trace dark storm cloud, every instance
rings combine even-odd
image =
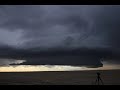
[[[120,16],[119,18],[120,14],[120,6],[114,5],[112,6],[103,6],[99,12],[98,15],[95,16],[95,20],[96,24],[95,25],[97,26],[95,26],[98,33],[100,33],[101,37],[103,36],[106,42],[106,44],[110,46],[111,47],[115,47],[119,49],[120,47],[120,34],[119,36],[120,32]]]
[[[63,45],[64,47],[64,39],[70,36],[71,37],[74,39],[73,45],[75,46],[79,46],[78,39],[79,38],[83,37],[85,33],[91,31],[92,23],[92,22],[89,17],[90,16],[85,16],[89,10],[84,10],[85,6],[5,6],[4,5],[2,9],[1,20],[2,18],[0,26],[5,29],[13,31],[14,30],[19,30],[23,31],[23,35],[20,42],[23,40],[25,40],[25,42],[23,46],[27,48],[29,43],[29,47],[34,47],[41,46],[41,47],[45,46],[45,48],[48,47],[61,46]],[[86,7],[88,7],[87,5]],[[84,12],[85,11],[87,12]]]
[[[58,6],[50,5],[52,6],[47,5],[43,6],[36,6],[32,5],[28,6],[23,5],[19,6],[4,6],[4,5],[0,7],[0,39],[1,37],[0,42],[1,47],[0,51],[0,57],[3,58],[10,58],[26,60],[27,61],[22,64],[50,64],[55,65],[53,64],[62,65],[78,65],[93,66],[97,67],[102,66],[101,59],[104,58],[104,60],[115,59],[115,61],[119,62],[119,46],[120,38],[119,34],[120,24],[119,26],[120,20],[120,6],[96,6],[78,5]],[[5,46],[3,45],[7,45],[7,47]]]
[[[1,54],[3,55],[0,55],[2,62],[6,59],[6,56],[8,61],[7,62],[9,61],[9,64],[13,64],[20,63],[22,64],[21,65],[40,65],[38,64],[43,65],[67,65],[78,66],[95,67],[101,67],[102,65],[101,61],[103,60],[101,59],[108,60],[106,61],[112,60],[114,59],[119,61],[120,57],[119,56],[120,53],[116,53],[116,51],[113,51],[108,48],[109,49],[103,48],[93,48],[95,49],[91,48],[92,49],[88,48],[82,48],[70,50],[69,48],[69,50],[57,49],[56,50],[54,49],[43,51],[45,50],[41,51],[40,50],[36,51],[31,49],[27,50],[19,49],[5,48],[3,48],[0,50],[5,52]],[[18,60],[20,61],[17,61]],[[10,62],[11,60],[11,63]],[[22,62],[24,63],[22,63],[21,62]]]
[[[40,20],[37,19],[41,19],[42,12],[40,8],[40,6],[31,6],[27,5],[29,6],[23,6],[25,5],[21,6],[17,5],[13,6],[12,5],[8,6],[3,6],[5,5],[1,6],[0,11],[0,15],[1,15],[0,19],[1,19],[0,27],[6,28],[10,30],[25,29],[23,30],[31,29],[40,28],[39,24],[41,24]],[[30,20],[31,20],[33,19],[33,20],[31,23]],[[34,22],[35,19],[35,24]]]

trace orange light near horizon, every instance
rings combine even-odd
[[[81,70],[79,71],[84,70],[109,70],[116,69],[120,69],[120,65],[112,64],[107,64],[105,63],[103,67],[96,68],[92,68],[80,67],[66,66],[57,66],[59,65],[50,66],[50,67],[46,65],[19,65],[11,66],[13,65],[7,66],[1,66],[0,68],[0,72],[27,72],[42,71],[70,71]]]

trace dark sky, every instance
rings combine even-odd
[[[115,63],[119,64],[120,62],[120,34],[120,6],[118,5],[82,5],[46,5],[10,5],[1,5],[0,8],[0,61],[0,65],[6,65],[18,60],[27,60],[21,64],[34,65],[40,65],[38,64],[46,65],[44,64],[51,65],[66,65],[81,66],[81,65],[89,67],[98,67],[102,66],[101,60],[112,61]]]

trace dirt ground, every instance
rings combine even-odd
[[[48,72],[3,72],[5,73],[1,72],[0,75],[0,85],[93,85],[97,77],[96,75],[96,71],[97,73],[98,71],[93,70],[89,71],[62,71],[56,72],[58,71]],[[101,78],[103,81],[105,86],[106,85],[120,85],[120,70],[102,70],[104,71],[99,71],[101,73]]]

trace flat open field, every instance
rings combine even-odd
[[[1,72],[0,75],[0,85],[93,85],[94,81],[95,83],[96,77],[96,72],[98,71],[92,70],[90,71],[62,71],[56,72],[58,71],[48,72],[3,72],[5,73]],[[104,83],[104,85],[120,85],[120,70],[104,70],[99,72],[101,72],[101,77]]]

